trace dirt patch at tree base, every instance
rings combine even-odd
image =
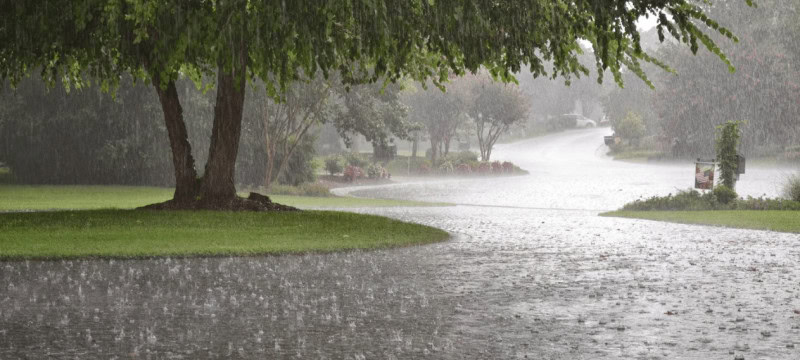
[[[247,198],[235,197],[231,199],[222,201],[207,201],[201,200],[189,202],[179,202],[174,200],[170,200],[160,203],[148,205],[138,208],[144,210],[204,210],[227,211],[301,211],[294,207],[273,202],[268,196],[251,192]]]

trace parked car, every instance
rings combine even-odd
[[[582,115],[578,114],[565,114],[560,116],[561,120],[565,124],[571,124],[571,126],[579,128],[588,128],[595,127],[598,125],[595,121],[588,118]]]

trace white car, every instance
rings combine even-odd
[[[590,128],[598,126],[595,121],[588,118],[582,115],[578,114],[565,114],[560,117],[567,123],[572,123],[574,127],[581,128]]]

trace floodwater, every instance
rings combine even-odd
[[[404,359],[408,358],[477,359],[529,358],[534,359],[735,359],[800,359],[800,235],[597,217],[598,210],[613,209],[632,199],[691,187],[693,164],[652,165],[612,162],[603,155],[602,136],[608,129],[567,132],[500,147],[495,155],[498,160],[512,160],[532,172],[529,176],[482,179],[452,179],[429,183],[412,182],[352,191],[355,195],[445,201],[463,205],[447,207],[366,209],[357,210],[445,228],[454,236],[446,243],[392,250],[316,255],[238,258],[28,262],[0,263],[0,358],[186,358]],[[749,167],[736,190],[745,195],[775,195],[786,170]]]

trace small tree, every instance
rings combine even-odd
[[[720,182],[725,186],[731,189],[735,189],[736,174],[738,167],[738,158],[737,151],[740,140],[740,121],[729,121],[724,124],[717,126],[716,147],[716,155],[720,170]]]
[[[624,118],[614,123],[613,127],[617,135],[625,139],[632,140],[636,142],[645,135],[646,129],[642,117],[637,112],[629,111]]]
[[[472,105],[468,113],[475,123],[477,138],[481,154],[481,161],[489,161],[494,145],[501,135],[507,131],[513,125],[528,118],[529,100],[520,90],[518,86],[511,84],[505,84],[494,82],[486,76],[473,81],[471,90],[473,96]]]

